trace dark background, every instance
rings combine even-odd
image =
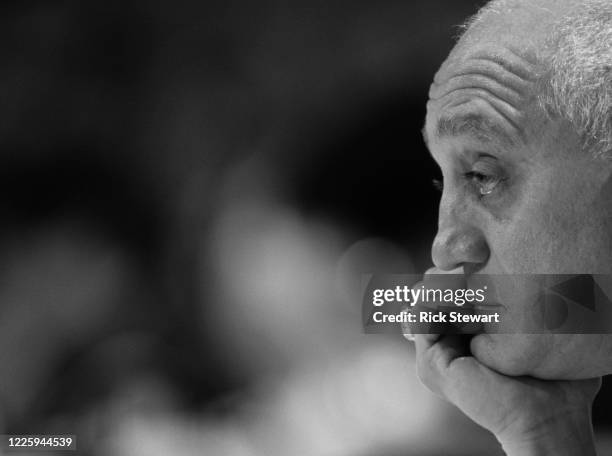
[[[435,232],[438,194],[430,182],[438,173],[420,138],[428,89],[434,73],[452,47],[459,24],[484,2],[470,1],[320,1],[124,2],[14,2],[0,6],[0,237],[0,363],[0,421],[5,433],[77,433],[82,454],[257,454],[490,454],[493,440],[412,382],[406,396],[389,405],[396,382],[364,394],[372,368],[386,381],[401,372],[412,377],[411,350],[399,340],[365,335],[346,321],[359,314],[358,301],[340,302],[354,271],[376,268],[416,273],[429,267],[429,248]],[[425,433],[446,425],[438,444],[395,426],[408,408]],[[595,407],[598,429],[606,429],[605,394]],[[382,353],[391,353],[388,366],[376,364]],[[325,394],[344,398],[330,406]],[[375,423],[382,428],[362,436]]]

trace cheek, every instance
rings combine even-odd
[[[572,194],[559,198],[560,192],[554,197],[549,197],[547,202],[534,202],[525,205],[515,212],[511,218],[495,224],[489,229],[489,242],[493,258],[497,261],[497,268],[506,273],[572,274],[577,273],[606,274],[612,272],[612,224],[608,209],[597,202],[582,204],[584,200]]]
[[[545,340],[540,335],[492,334],[480,334],[471,339],[470,346],[471,353],[483,364],[505,375],[513,376],[530,375],[546,356],[549,351]]]
[[[505,274],[547,274],[558,273],[569,268],[569,257],[561,254],[561,250],[568,249],[569,243],[563,231],[534,217],[530,217],[525,220],[512,221],[495,228],[489,238],[489,243],[491,247],[491,259],[496,263],[492,266],[492,270]]]

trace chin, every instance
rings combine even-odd
[[[612,335],[605,334],[479,334],[472,338],[470,345],[471,352],[481,363],[505,375],[514,376],[521,376],[526,375],[542,379],[553,380],[572,380],[598,377],[612,373]]]

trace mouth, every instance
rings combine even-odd
[[[502,304],[498,303],[480,303],[473,306],[474,310],[484,310],[486,311],[491,310],[506,310],[506,306]]]

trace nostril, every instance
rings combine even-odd
[[[463,266],[463,270],[465,275],[468,276],[476,273],[485,267],[486,263],[487,262],[484,262],[480,263],[464,263]]]
[[[487,242],[481,232],[472,228],[462,229],[464,230],[452,229],[447,229],[439,232],[432,246],[432,259],[436,267],[444,271],[455,269],[462,266],[472,272],[482,268],[488,260],[489,256],[489,250]]]

